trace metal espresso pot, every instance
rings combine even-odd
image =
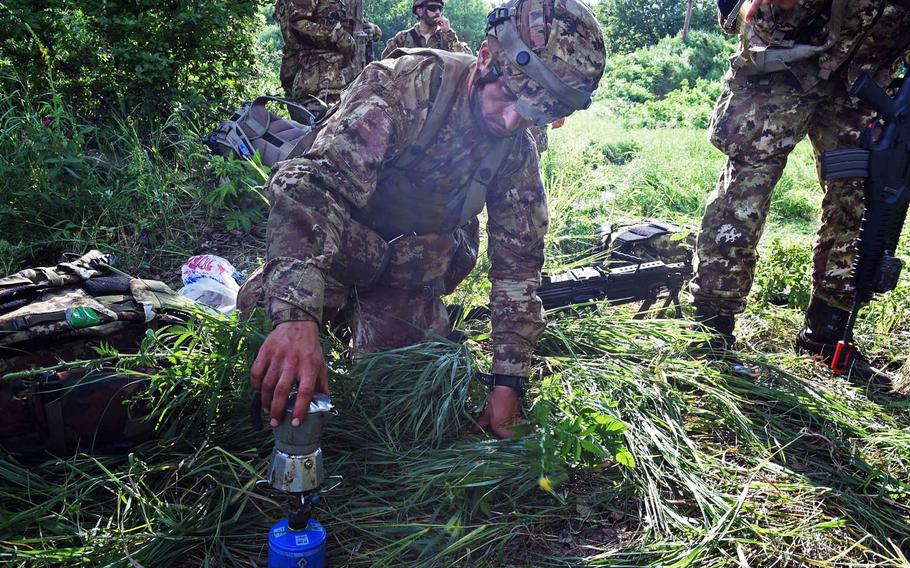
[[[325,475],[321,441],[322,430],[326,423],[337,414],[328,396],[324,394],[314,394],[305,420],[296,428],[291,425],[296,393],[292,393],[287,404],[284,418],[277,426],[272,428],[274,443],[265,483],[289,496],[288,516],[273,526],[269,533],[269,568],[278,568],[305,566],[309,568],[323,568],[325,564],[326,529],[316,520],[312,518],[313,506],[318,502],[321,489],[325,481]],[[255,412],[261,425],[260,400],[254,400]]]

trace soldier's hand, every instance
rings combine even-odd
[[[480,416],[472,428],[472,431],[489,430],[499,439],[510,439],[514,434],[510,427],[525,422],[521,416],[519,397],[517,391],[507,386],[494,386],[492,391]]]
[[[798,0],[753,0],[747,10],[744,21],[749,22],[759,10],[762,5],[774,5],[785,11],[789,11],[796,7]]]
[[[340,52],[346,55],[350,55],[354,53],[355,49],[355,41],[353,36],[339,24],[339,25],[334,28],[332,32],[332,40],[338,48]]]
[[[445,16],[441,15],[436,18],[436,23],[441,32],[446,33],[450,31],[450,22]]]
[[[279,324],[266,338],[251,369],[251,384],[254,389],[261,391],[263,409],[269,413],[271,426],[277,426],[283,418],[286,404],[292,388],[297,383],[298,391],[293,413],[292,426],[298,426],[306,417],[313,394],[317,392],[329,394],[328,373],[319,341],[319,330],[317,322],[305,321],[290,321]]]

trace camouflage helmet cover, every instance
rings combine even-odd
[[[594,14],[581,0],[511,0],[504,5],[491,11],[487,20],[487,44],[492,54],[495,72],[504,77],[509,88],[519,99],[516,109],[519,114],[538,125],[544,125],[591,105],[591,94],[597,87],[604,70],[606,56],[603,36]]]
[[[417,8],[427,3],[430,3],[430,0],[412,0],[412,13],[416,15],[417,11]],[[433,3],[438,3],[444,7],[445,3],[444,0],[433,0]]]

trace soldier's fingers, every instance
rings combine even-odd
[[[299,379],[298,391],[293,412],[292,426],[299,426],[306,417],[314,392],[314,381],[303,374]]]
[[[472,423],[471,430],[473,432],[479,432],[484,430],[490,426],[490,420],[488,412],[485,406],[483,412],[473,424]]]
[[[769,0],[752,0],[751,4],[747,10],[745,17],[746,22],[749,22],[755,14],[759,9],[762,4],[767,4]]]
[[[272,356],[269,360],[267,369],[262,378],[260,385],[260,389],[262,405],[263,410],[269,410],[276,385],[280,379],[282,363],[276,358]]]
[[[250,371],[250,379],[251,385],[254,390],[260,390],[264,377],[268,369],[271,358],[271,350],[264,345],[260,349]]]
[[[513,430],[514,426],[527,422],[517,418],[512,421],[494,425],[492,429],[495,436],[499,439],[511,439],[515,434]]]
[[[274,392],[270,401],[270,423],[273,427],[278,425],[281,421],[287,404],[289,395],[295,378],[295,369],[286,362],[283,366],[281,374],[274,388]]]

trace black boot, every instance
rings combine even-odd
[[[709,310],[701,306],[697,306],[695,316],[696,323],[701,324],[710,335],[709,339],[705,341],[700,341],[693,345],[694,350],[698,352],[723,351],[731,349],[735,341],[734,329],[735,325],[735,317],[732,315],[721,314]]]
[[[838,342],[842,340],[849,317],[849,312],[830,305],[814,295],[810,300],[806,313],[804,325],[797,334],[796,345],[798,351],[811,355],[820,356],[825,365],[830,367]],[[890,377],[870,364],[864,354],[854,347],[848,366],[847,376],[859,383],[872,384],[878,387],[890,388],[892,383]]]
[[[850,315],[847,311],[831,306],[814,295],[810,300],[806,312],[804,325],[797,334],[796,345],[798,351],[813,355],[820,355],[829,363],[834,354],[837,343],[842,339]]]

